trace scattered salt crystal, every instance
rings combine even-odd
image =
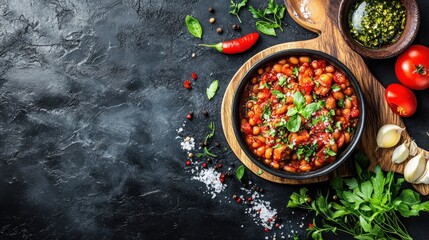
[[[207,189],[207,193],[211,194],[213,199],[214,198],[215,198],[217,194],[224,190],[226,186],[226,184],[224,184],[219,181],[221,173],[218,172],[213,169],[215,168],[209,168],[207,169],[203,169],[199,172],[197,176],[192,177],[193,180],[197,180],[206,184]]]
[[[178,130],[177,128],[177,133],[179,133],[183,132],[183,128],[179,128]]]
[[[195,149],[195,143],[194,138],[190,137],[186,137],[180,144],[183,150],[190,151]]]

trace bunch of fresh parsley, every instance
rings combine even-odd
[[[230,0],[231,3],[230,8],[230,13],[236,16],[240,22],[241,24],[242,22],[239,16],[239,13],[242,7],[245,7],[248,0],[242,0],[241,2],[237,3],[234,2],[234,0]]]
[[[349,234],[358,239],[412,239],[405,227],[401,222],[398,215],[403,217],[418,216],[420,211],[429,211],[429,201],[425,202],[421,202],[420,195],[416,192],[410,189],[401,189],[404,179],[400,178],[395,180],[393,172],[389,172],[385,175],[379,166],[375,166],[374,173],[364,169],[368,168],[368,159],[361,152],[355,156],[357,177],[345,179],[338,177],[331,180],[331,185],[338,197],[337,201],[329,201],[328,197],[319,193],[315,200],[308,202],[307,189],[303,188],[297,193],[293,193],[287,207],[307,209],[313,212],[322,218],[320,226],[314,219],[313,225],[307,229],[313,239],[323,239],[322,234],[328,232],[341,232]]]
[[[285,10],[285,6],[277,4],[272,0],[268,0],[268,4],[267,8],[263,9],[264,10],[258,9],[253,8],[255,7],[249,6],[249,10],[252,14],[255,19],[258,19],[256,26],[259,31],[267,35],[276,36],[276,29],[279,28],[283,32],[282,23],[282,19],[284,18]]]

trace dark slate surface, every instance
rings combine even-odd
[[[228,13],[228,3],[221,1],[207,1],[95,0],[81,1],[60,0],[44,1],[0,0],[0,213],[0,239],[262,239],[282,231],[274,231],[267,234],[244,212],[245,206],[230,203],[224,198],[243,193],[239,182],[227,178],[227,189],[214,199],[204,192],[206,186],[191,179],[192,175],[185,167],[186,155],[180,148],[176,130],[182,126],[188,111],[195,111],[195,120],[187,123],[183,134],[192,135],[200,142],[207,131],[207,124],[213,120],[218,127],[216,139],[223,146],[227,146],[220,127],[220,108],[222,96],[229,80],[242,63],[258,51],[277,43],[307,39],[316,36],[297,26],[287,15],[284,24],[285,31],[276,38],[263,36],[255,47],[248,52],[237,56],[226,56],[210,50],[198,48],[197,43],[219,41],[240,36],[255,30],[254,21],[246,10],[241,15],[244,22],[241,32],[235,32],[229,27],[238,20]],[[302,221],[306,224],[310,221],[305,211],[291,212],[285,205],[291,193],[298,190],[299,186],[285,186],[266,182],[247,172],[247,179],[265,189],[265,197],[283,218],[285,235],[296,229],[302,237],[306,231],[297,227]],[[428,94],[428,90],[417,92],[420,107],[416,115],[406,120],[409,130],[420,145],[429,149]],[[393,60],[368,62],[375,75],[386,85],[394,81]],[[184,18],[189,13],[200,19],[204,28],[203,41],[190,37],[184,23]],[[429,45],[428,23],[429,2],[420,0],[419,4],[422,11],[422,25],[416,42]],[[429,215],[404,221],[415,239],[424,239],[424,231]],[[220,79],[220,89],[214,100],[209,102],[203,92],[213,79]],[[222,152],[218,162],[238,166],[239,162],[231,151]],[[193,70],[200,75],[190,92],[182,87],[183,80],[189,78]],[[213,16],[205,10],[210,6],[216,9],[216,24],[210,25],[207,20]],[[308,186],[314,194],[320,188],[327,189],[327,183]],[[214,30],[220,25],[225,29],[221,36]],[[204,118],[201,113],[204,109],[210,112],[210,118]],[[191,52],[196,52],[197,58],[191,59]],[[264,1],[251,3],[259,7]]]

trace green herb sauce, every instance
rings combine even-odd
[[[388,45],[397,41],[404,30],[406,18],[406,11],[400,0],[359,0],[351,7],[348,18],[348,22],[351,35],[355,40],[366,47],[375,48],[379,48]]]

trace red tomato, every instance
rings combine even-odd
[[[417,102],[416,98],[414,94],[411,90],[400,84],[395,83],[388,86],[385,92],[385,97],[391,109],[397,114],[404,117],[408,117],[414,114],[417,108]]]
[[[411,45],[407,50],[400,54],[396,62],[395,71],[397,77],[401,83],[410,88],[417,90],[421,90],[429,88],[429,48],[421,45]]]

